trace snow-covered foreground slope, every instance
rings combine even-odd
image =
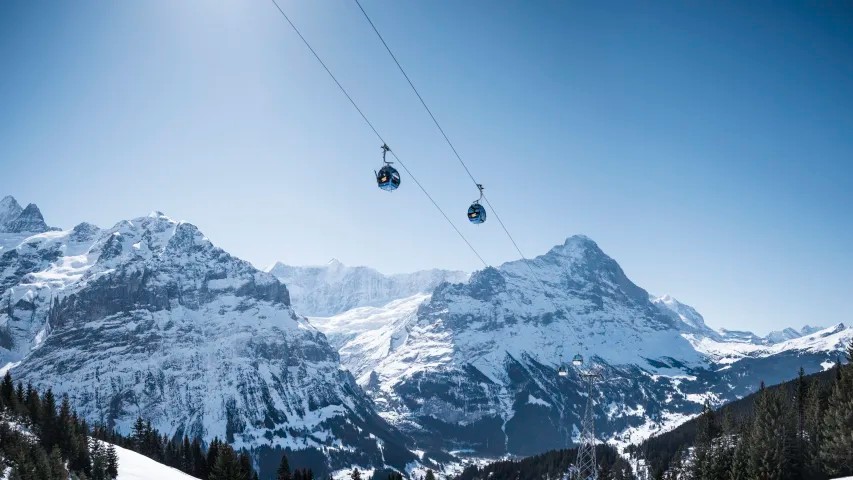
[[[402,468],[415,457],[404,447],[408,440],[376,414],[372,404],[349,373],[341,369],[338,355],[322,334],[292,310],[287,289],[278,280],[214,246],[196,227],[157,213],[121,222],[106,231],[84,223],[69,231],[49,231],[32,235],[0,255],[0,294],[4,307],[0,312],[0,366],[13,361],[16,378],[70,397],[76,410],[89,419],[128,433],[137,415],[151,421],[157,429],[171,435],[198,436],[208,441],[217,436],[241,448],[251,449],[260,465],[274,468],[284,447],[304,452],[303,464],[321,472],[354,464],[379,467],[390,465]]]
[[[121,447],[115,446],[115,449],[118,456],[118,475],[117,480],[193,480],[197,478],[188,475],[178,470],[159,463],[143,455]]]
[[[348,267],[334,259],[326,265],[302,267],[285,265],[279,261],[267,270],[288,286],[295,309],[303,315],[322,317],[338,314],[354,308],[367,306],[380,307],[392,301],[418,294],[428,294],[443,282],[455,283],[467,280],[468,274],[462,272],[434,269],[405,274],[385,275],[371,268],[365,267]]]

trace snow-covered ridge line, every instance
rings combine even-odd
[[[706,325],[703,316],[692,307],[681,302],[666,293],[665,295],[657,297],[650,294],[650,300],[664,312],[670,315],[681,324],[681,328],[687,332],[710,338],[721,343],[741,343],[766,346],[780,343],[790,340],[807,336],[822,330],[826,327],[816,327],[808,325],[803,326],[799,331],[789,327],[779,331],[774,331],[763,337],[748,331],[734,331],[723,329],[713,329]]]
[[[757,358],[768,357],[788,352],[814,353],[840,351],[853,339],[853,329],[846,327],[842,322],[835,325],[804,336],[768,345],[740,342],[723,342],[707,337],[702,337],[687,333],[683,334],[698,351],[709,356],[713,361],[723,364],[731,363],[746,358]]]

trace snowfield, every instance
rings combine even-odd
[[[115,447],[119,460],[117,480],[189,480],[197,478],[188,475],[176,469],[166,466],[138,453],[116,446]]]

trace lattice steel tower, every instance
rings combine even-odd
[[[594,391],[594,382],[600,376],[591,370],[580,374],[587,384],[587,392],[588,396],[584,415],[582,423],[582,430],[579,445],[574,479],[579,480],[598,480],[598,472],[595,448],[596,442],[594,424],[594,413],[593,409],[594,403],[593,395]]]

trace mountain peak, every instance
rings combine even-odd
[[[169,217],[163,213],[164,212],[157,210],[155,210],[148,214],[149,219],[150,218],[161,218],[168,219]]]
[[[13,206],[21,209],[20,205],[14,197],[10,195],[7,195],[0,200],[0,209],[3,209],[13,207]]]
[[[16,233],[30,232],[35,233],[42,233],[52,229],[46,225],[43,216],[38,207],[33,203],[29,203],[20,213],[16,218],[6,223],[5,228],[6,231]]]
[[[594,241],[586,235],[578,234],[567,238],[563,244],[554,246],[545,256],[553,256],[555,255],[580,260],[586,258],[608,257]]]
[[[586,235],[582,234],[575,234],[567,238],[563,245],[576,244],[580,244],[593,245],[597,246],[596,242]]]
[[[95,239],[100,232],[100,228],[92,224],[86,222],[82,222],[74,227],[71,233],[70,238],[75,241],[81,242]]]
[[[5,196],[0,202],[0,230],[6,224],[12,221],[20,215],[23,209],[14,197],[10,196]]]
[[[710,333],[711,331],[707,326],[702,315],[697,312],[694,308],[679,301],[669,294],[665,294],[659,297],[650,296],[650,301],[658,307],[662,312],[671,314],[672,318],[679,321],[690,328],[699,330],[705,333]]]

